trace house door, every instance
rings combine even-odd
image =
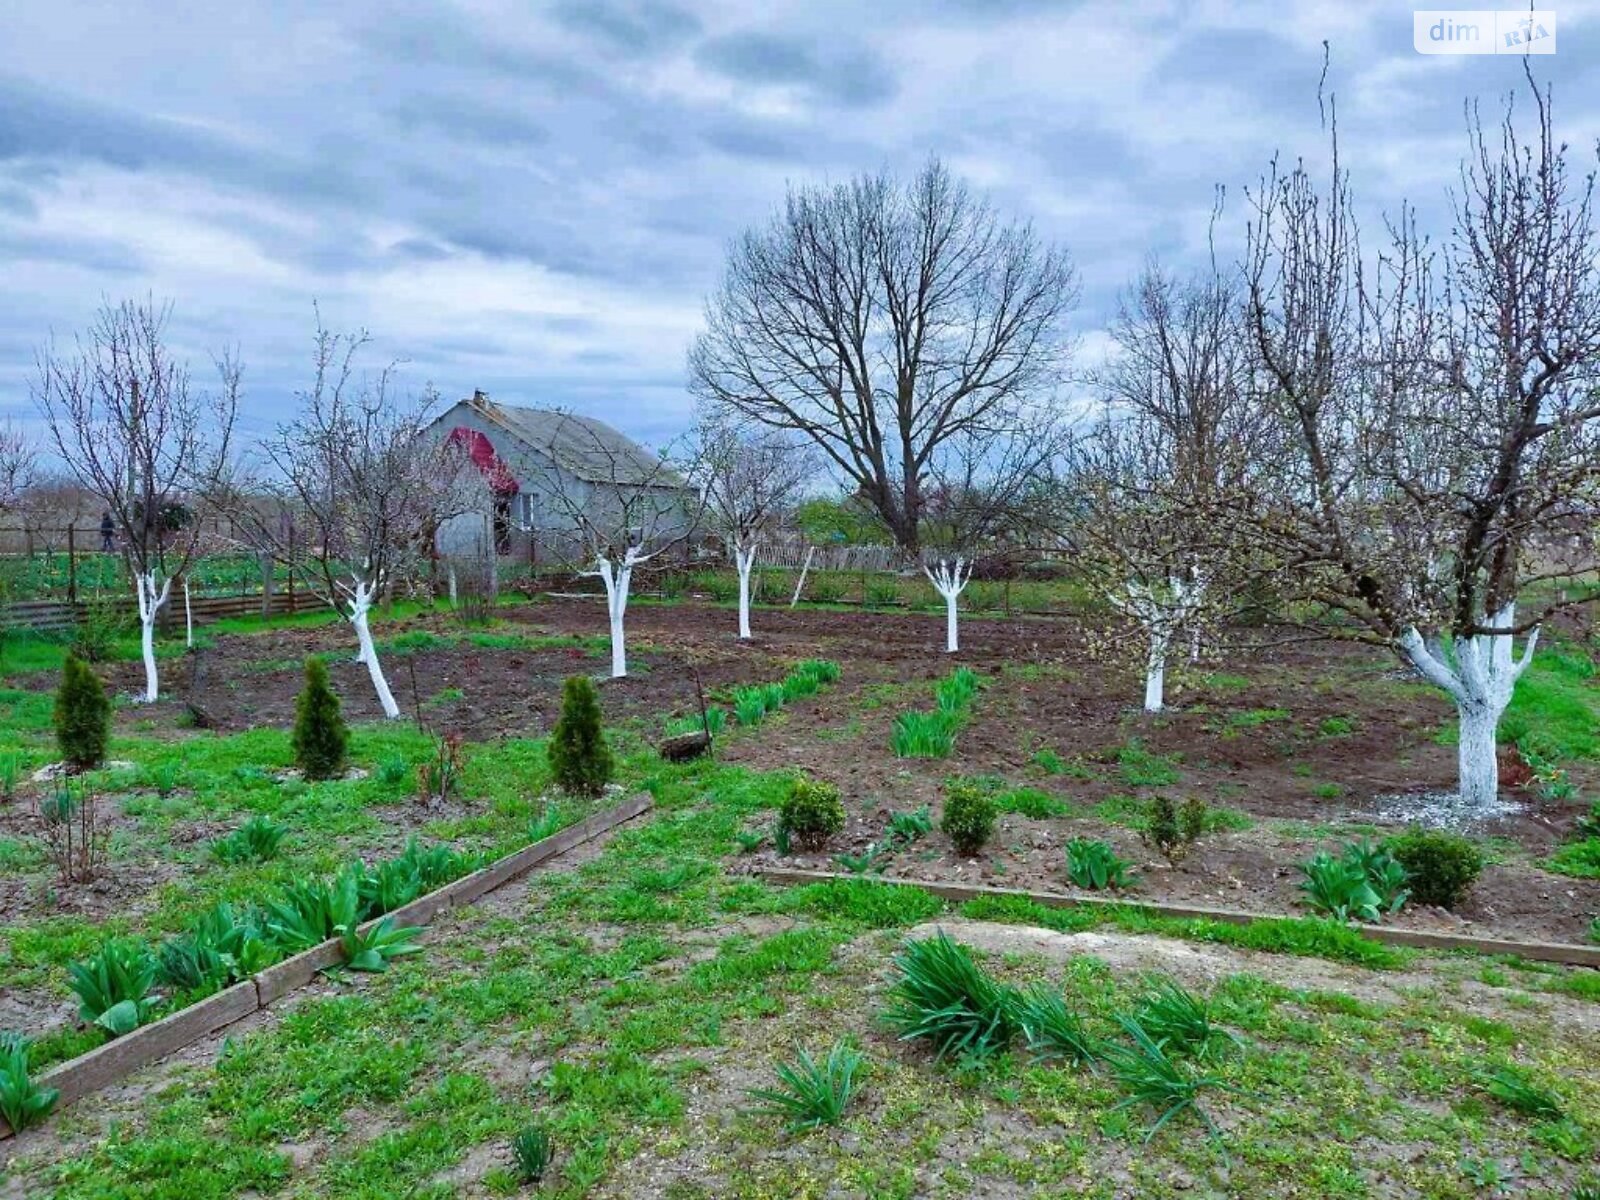
[[[493,535],[496,555],[501,557],[508,556],[511,552],[511,535],[510,502],[509,498],[496,498],[493,513]]]

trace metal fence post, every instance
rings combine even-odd
[[[77,598],[75,531],[75,524],[69,523],[67,529],[68,573],[67,596],[69,604],[76,604]]]

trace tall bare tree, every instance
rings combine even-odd
[[[236,358],[226,354],[215,360],[220,382],[214,391],[192,389],[188,367],[173,356],[165,340],[171,305],[125,301],[103,306],[89,330],[75,339],[72,351],[58,351],[53,343],[38,355],[34,392],[53,446],[75,478],[105,506],[118,533],[135,584],[146,678],[145,701],[159,699],[159,682],[154,649],[154,622],[170,596],[173,579],[182,574],[196,553],[202,529],[200,510],[216,495],[225,477],[242,373]]]
[[[774,534],[801,497],[816,469],[811,447],[790,434],[731,421],[714,415],[702,417],[693,454],[694,477],[700,486],[709,519],[716,528],[736,568],[739,589],[738,628],[740,639],[750,639],[750,578],[762,541]]]
[[[1363,265],[1347,174],[1339,162],[1336,123],[1331,179],[1320,188],[1303,166],[1269,175],[1254,195],[1246,265],[1250,336],[1265,375],[1267,407],[1283,436],[1273,484],[1257,514],[1259,529],[1297,569],[1309,596],[1350,619],[1350,633],[1388,646],[1453,699],[1459,718],[1459,798],[1464,810],[1480,809],[1497,798],[1496,733],[1517,679],[1531,662],[1540,627],[1559,606],[1588,599],[1557,586],[1593,566],[1592,545],[1579,548],[1572,532],[1588,520],[1600,459],[1600,247],[1592,212],[1593,174],[1574,177],[1571,153],[1554,136],[1549,98],[1530,80],[1534,106],[1532,139],[1518,133],[1510,101],[1498,126],[1486,128],[1469,108],[1469,152],[1462,166],[1450,234],[1434,249],[1408,209],[1387,224],[1382,253]]]
[[[249,545],[272,554],[351,624],[358,642],[357,661],[365,664],[385,717],[396,720],[401,714],[382,669],[369,627],[373,602],[396,584],[414,579],[432,552],[432,529],[471,502],[463,489],[475,478],[451,444],[432,435],[427,427],[439,404],[431,389],[416,398],[400,393],[393,363],[371,374],[358,373],[356,360],[370,338],[332,333],[318,325],[312,386],[302,395],[299,413],[262,445],[267,469],[257,487],[272,496],[277,504],[262,504],[258,494],[238,506],[236,519],[246,528]]]
[[[625,617],[635,568],[684,541],[697,530],[705,506],[668,454],[650,455],[629,444],[619,443],[603,425],[572,414],[559,414],[548,455],[532,479],[523,481],[524,488],[538,492],[567,529],[576,532],[593,567],[579,574],[600,578],[605,590],[609,620],[612,678],[627,676]]]
[[[990,206],[934,160],[906,185],[882,173],[831,188],[795,189],[768,228],[747,232],[732,248],[724,282],[707,306],[707,326],[690,353],[691,386],[703,400],[765,425],[806,435],[881,517],[899,544],[913,555],[920,551],[931,480],[951,456],[976,460],[1015,439],[1034,439],[1057,421],[1048,400],[1070,356],[1064,320],[1078,298],[1076,274],[1066,253],[1043,245],[1027,224],[1003,223]]]

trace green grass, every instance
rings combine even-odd
[[[1531,665],[1517,683],[1513,698],[1500,723],[1499,740],[1503,743],[1526,741],[1545,757],[1560,760],[1600,758],[1600,686],[1596,685],[1594,664],[1586,654],[1565,647],[1545,646],[1538,650]]]
[[[1568,1196],[1581,1168],[1566,1154],[1600,1134],[1600,1065],[1593,1048],[1526,1000],[1536,990],[1572,1003],[1600,1002],[1593,976],[1470,959],[1426,960],[1323,920],[1260,921],[1246,926],[1159,918],[1126,906],[1049,908],[1013,899],[978,900],[955,908],[918,888],[862,878],[783,890],[738,872],[739,833],[767,825],[792,776],[715,761],[665,765],[644,744],[666,713],[619,732],[620,782],[655,795],[655,812],[618,830],[590,857],[556,862],[489,906],[443,914],[422,956],[397,961],[387,973],[315,989],[143,1095],[120,1097],[108,1123],[87,1108],[59,1118],[60,1146],[20,1141],[0,1173],[0,1190],[72,1200],[261,1196],[359,1198],[519,1192],[507,1147],[524,1128],[545,1129],[556,1152],[537,1194],[569,1200],[658,1180],[664,1199],[955,1195],[1373,1195],[1377,1177],[1440,1198],[1473,1195],[1462,1161],[1514,1163],[1531,1195]],[[1382,1000],[1288,987],[1264,957],[1206,987],[1207,1016],[1240,1036],[1203,1065],[1231,1090],[1207,1090],[1203,1104],[1224,1132],[1217,1146],[1185,1115],[1140,1147],[1161,1109],[1119,1107],[1130,1093],[1115,1075],[1017,1041],[980,1069],[933,1064],[931,1055],[869,1048],[872,1060],[838,1132],[788,1134],[782,1121],[743,1112],[742,1087],[767,1082],[769,1066],[874,1028],[888,967],[909,927],[957,916],[1071,931],[1102,929],[1328,960],[1371,975]],[[282,849],[298,870],[318,868],[385,834],[381,808],[408,798],[403,776],[285,788],[269,775],[289,757],[283,732],[260,731],[170,745],[141,736],[116,741],[133,782],[182,763],[178,791],[127,793],[133,835],[154,847],[194,819],[229,828],[256,813],[292,826]],[[48,988],[63,959],[84,956],[108,936],[174,927],[212,898],[256,895],[282,881],[278,862],[222,870],[201,844],[166,844],[161,851],[192,855],[193,871],[135,916],[109,921],[57,914],[0,932],[0,979]],[[548,774],[537,739],[467,747],[462,807],[430,825],[429,834],[484,848],[514,844],[543,816]],[[1073,1047],[1122,1037],[1117,1015],[1138,1011],[1146,983],[1084,951],[1065,961],[987,955],[983,968],[1024,995],[1061,997],[1054,1021]],[[1503,1061],[1557,1092],[1573,1128],[1502,1112],[1473,1072]],[[356,762],[420,761],[428,744],[405,725],[357,728]],[[1181,764],[1135,744],[1114,763],[1128,788],[1169,786]],[[1050,792],[993,782],[1003,808],[1046,818],[1068,804]],[[80,1034],[66,1029],[38,1049],[45,1062],[89,1048]],[[1497,992],[1464,997],[1451,983],[1493,968]],[[1128,824],[1142,819],[1143,802],[1124,796],[1097,806]],[[41,726],[8,733],[33,763],[48,740]],[[1196,1067],[1173,1051],[1178,1091]]]
[[[501,913],[467,908],[444,918],[426,953],[348,989],[304,996],[271,1024],[231,1039],[213,1064],[191,1067],[179,1085],[125,1104],[110,1134],[71,1133],[59,1164],[24,1156],[10,1167],[21,1190],[76,1200],[107,1196],[222,1199],[249,1192],[343,1198],[450,1194],[444,1185],[511,1195],[518,1187],[503,1148],[530,1125],[546,1130],[556,1151],[538,1194],[571,1200],[650,1176],[672,1180],[663,1196],[756,1200],[834,1194],[917,1197],[920,1179],[945,1179],[954,1193],[1086,1194],[1114,1161],[1136,1193],[1158,1196],[1179,1171],[1209,1193],[1347,1195],[1360,1169],[1406,1171],[1441,1197],[1464,1143],[1478,1156],[1527,1160],[1552,1180],[1571,1170],[1523,1124],[1470,1115],[1486,1039],[1585,1095],[1600,1084],[1595,1062],[1530,1016],[1515,1027],[1454,1009],[1450,992],[1409,990],[1398,1006],[1294,991],[1257,976],[1227,976],[1206,997],[1208,1018],[1239,1032],[1241,1042],[1204,1065],[1234,1092],[1209,1091],[1204,1104],[1222,1124],[1225,1154],[1185,1124],[1138,1147],[1161,1110],[1118,1109],[1126,1085],[1060,1055],[1039,1060],[1020,1040],[981,1071],[936,1067],[928,1054],[876,1055],[843,1119],[848,1150],[827,1136],[786,1134],[789,1115],[700,1119],[733,1062],[758,1068],[789,1057],[792,1045],[826,1049],[844,1029],[870,1026],[884,969],[905,928],[949,913],[946,903],[915,888],[862,879],[782,890],[724,871],[738,832],[778,803],[789,777],[716,762],[673,765],[632,757],[627,778],[656,795],[657,812],[618,831],[594,860],[530,877],[526,900]],[[1407,965],[1410,956],[1323,921],[1266,922],[1244,927],[1157,920],[1129,910],[1047,909],[1007,900],[965,904],[960,915],[1064,929],[1115,928],[1387,969]],[[984,968],[1006,983],[1059,990],[1075,1046],[1118,1036],[1117,1013],[1135,1011],[1145,986],[1082,954],[1065,963],[985,959]],[[287,1144],[319,1145],[315,1159],[294,1168]],[[1386,1158],[1381,1147],[1404,1144],[1404,1165]],[[481,1177],[458,1174],[476,1155]]]
[[[1165,756],[1149,751],[1140,739],[1134,738],[1117,750],[1116,757],[1122,782],[1130,788],[1160,788],[1178,783],[1181,778],[1177,755]]]
[[[1547,861],[1546,866],[1556,873],[1582,879],[1600,879],[1600,838],[1588,838],[1561,845]]]

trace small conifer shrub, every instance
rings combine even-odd
[[[295,761],[307,780],[325,780],[343,775],[347,760],[349,731],[343,718],[339,699],[332,689],[325,662],[317,657],[309,657],[305,665],[305,683],[296,701],[296,714],[292,737],[292,744]]]
[[[1394,840],[1389,847],[1390,852],[1404,869],[1413,900],[1420,904],[1452,909],[1463,900],[1485,866],[1483,854],[1474,843],[1458,834],[1417,828]]]
[[[977,783],[963,780],[952,780],[946,784],[941,829],[950,838],[958,853],[967,858],[976,855],[991,836],[998,813],[997,805],[987,790]]]
[[[562,710],[551,736],[547,753],[556,782],[567,792],[578,795],[599,796],[612,777],[614,768],[613,757],[604,736],[599,698],[593,682],[586,674],[568,677],[564,684]]]
[[[105,762],[110,736],[111,704],[98,677],[84,660],[75,655],[69,655],[65,661],[54,709],[54,723],[60,753],[69,767],[75,770],[91,770]]]
[[[779,831],[804,849],[819,849],[834,835],[842,831],[845,825],[845,815],[838,788],[832,784],[801,775],[792,785],[780,807]]]

